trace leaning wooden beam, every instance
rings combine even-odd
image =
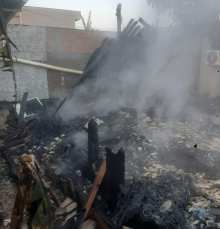
[[[124,34],[125,36],[129,36],[138,23],[137,21],[134,21],[132,24]]]
[[[28,96],[28,92],[25,92],[23,96],[21,105],[19,115],[18,123],[18,127],[21,127],[23,122],[25,110]]]
[[[91,70],[100,64],[100,62],[104,60],[104,56],[107,54],[110,49],[111,48],[106,45],[109,43],[110,39],[109,38],[101,52],[99,54],[91,64],[87,67],[86,68],[84,72],[80,75],[71,87],[65,94],[62,99],[61,102],[56,110],[51,117],[51,121],[54,118],[57,113],[64,103],[67,98],[78,85],[89,76],[91,75],[89,74],[88,74]]]
[[[106,173],[101,186],[101,190],[110,193],[106,202],[109,208],[113,212],[114,212],[117,204],[118,198],[118,196],[121,191],[120,187],[123,183],[124,185],[125,177],[125,151],[121,147],[117,154],[115,154],[111,149],[110,149],[106,147]]]
[[[103,177],[104,177],[106,170],[106,159],[104,159],[104,160],[95,179],[95,180],[88,196],[88,198],[83,207],[83,211],[78,221],[77,225],[77,229],[81,229],[83,223],[86,217],[87,216],[93,202],[98,190],[100,185],[101,185]]]
[[[144,21],[144,19],[140,17],[138,21],[145,27],[150,27],[148,23]]]
[[[134,21],[134,19],[131,19],[127,25],[122,32],[123,35],[126,33]]]

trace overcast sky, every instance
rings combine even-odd
[[[140,16],[150,24],[156,21],[156,15],[154,11],[149,7],[146,0],[60,0],[30,0],[25,6],[31,6],[52,8],[72,10],[81,11],[82,16],[87,20],[89,12],[92,11],[92,16],[91,14],[92,22],[92,28],[102,30],[116,30],[117,26],[116,15],[115,17],[116,12],[116,8],[118,3],[122,3],[122,16],[123,20],[122,25],[124,27],[132,17],[133,18],[138,20]],[[160,17],[160,26],[166,26],[170,24],[170,20],[164,16]],[[77,28],[83,28],[81,22],[77,22]]]

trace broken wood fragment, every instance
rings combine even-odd
[[[134,19],[131,19],[127,25],[122,32],[123,36],[125,34],[130,27],[134,21]]]
[[[96,209],[93,209],[89,214],[90,218],[94,220],[97,224],[97,229],[112,229],[116,228],[108,221],[108,219],[98,213]],[[81,206],[84,206],[84,202],[85,204],[88,198],[87,197],[76,184],[74,186],[72,190],[74,193],[75,198],[73,198],[70,196],[68,196],[72,199],[75,199],[77,203]],[[48,166],[47,171],[55,186],[60,187],[61,183],[61,177],[60,175],[56,175],[54,171],[50,168]],[[71,186],[73,186],[72,181],[71,182]],[[59,206],[61,203],[58,204],[58,205]]]
[[[72,199],[68,197],[68,198],[65,199],[64,202],[61,203],[59,207],[60,208],[64,208],[68,205],[74,201]]]
[[[25,92],[23,96],[21,105],[20,109],[18,123],[18,125],[20,128],[23,122],[25,110],[28,96],[28,92]]]
[[[81,228],[86,217],[90,209],[96,195],[100,185],[101,185],[103,177],[104,177],[106,170],[106,160],[105,158],[101,166],[93,184],[90,190],[90,192],[88,196],[87,201],[84,203],[83,208],[83,212],[82,212],[77,224],[77,229],[81,229]]]
[[[84,222],[82,226],[82,229],[95,229],[96,225],[95,221],[91,220],[88,220]]]

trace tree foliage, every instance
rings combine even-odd
[[[148,4],[154,8],[158,13],[163,13],[169,11],[171,16],[172,17],[175,24],[194,25],[198,26],[201,25],[206,26],[206,25],[214,22],[215,21],[219,20],[220,8],[220,0],[148,0]]]

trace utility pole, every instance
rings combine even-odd
[[[121,35],[121,26],[122,22],[121,11],[122,5],[123,4],[119,3],[116,10],[117,22],[117,27],[118,39]]]
[[[87,25],[86,28],[87,26],[87,30],[91,29],[91,11],[90,11],[88,19]]]
[[[82,20],[83,25],[85,29],[85,30],[89,30],[91,26],[91,12],[90,10],[88,19],[87,24],[86,24],[84,19],[82,15],[80,15]]]
[[[84,20],[84,19],[82,15],[80,15],[82,20],[83,25],[86,31],[87,28]]]

